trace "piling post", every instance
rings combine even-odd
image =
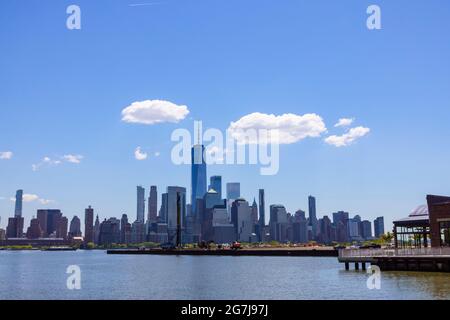
[[[359,263],[357,262],[355,262],[355,270],[359,270]]]

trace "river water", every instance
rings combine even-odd
[[[105,251],[85,251],[79,250],[74,252],[10,251],[0,251],[0,299],[134,299],[193,299],[241,299],[245,300],[268,299],[284,300],[313,299],[450,299],[450,274],[441,273],[381,272],[380,289],[367,289],[367,279],[371,276],[364,271],[345,271],[343,266],[337,262],[337,258],[307,257],[248,257],[190,256],[124,255],[107,255]],[[68,267],[73,265],[78,266],[81,273],[80,279],[81,289],[69,290],[67,284],[67,279],[72,275],[66,273]]]

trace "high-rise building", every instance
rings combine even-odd
[[[167,223],[169,232],[176,232],[177,226],[177,194],[179,194],[181,198],[180,197],[181,204],[180,213],[181,227],[184,223],[184,220],[186,216],[186,190],[184,187],[172,186],[168,186],[167,189]]]
[[[364,240],[368,240],[372,238],[372,224],[370,221],[366,220],[365,220],[361,222],[361,236]]]
[[[254,225],[257,225],[258,223],[258,208],[255,197],[251,207],[251,218]]]
[[[61,210],[57,209],[41,209],[37,211],[37,215],[38,219],[41,225],[42,222],[46,220],[46,228],[44,228],[42,224],[41,227],[45,232],[45,236],[48,237],[56,237],[56,233],[60,219],[62,216]]]
[[[150,192],[148,200],[148,216],[147,218],[150,223],[157,222],[157,187],[155,186],[151,186],[150,188]]]
[[[283,205],[271,205],[270,208],[270,223],[269,221],[270,233],[271,239],[276,241],[283,242],[287,242],[287,235],[288,219],[286,210]]]
[[[195,215],[197,213],[197,209],[196,200],[199,199],[203,199],[203,198],[207,191],[207,169],[205,159],[205,149],[203,145],[197,144],[192,147],[191,152],[191,210],[192,210],[191,214]]]
[[[159,221],[162,223],[167,223],[167,205],[168,195],[167,193],[163,193],[161,197],[162,197],[160,210],[159,213]]]
[[[141,186],[137,186],[137,220],[143,223],[145,222],[145,189]]]
[[[227,196],[227,200],[235,200],[240,198],[240,183],[232,182],[233,183],[228,183],[226,184]]]
[[[265,223],[266,225],[265,218],[265,196],[264,189],[259,189],[259,229],[258,240],[260,241],[264,241],[265,239],[265,234],[264,236],[265,230]]]
[[[15,210],[15,217],[20,217],[22,216],[22,212],[23,194],[23,190],[17,190],[16,193]]]
[[[226,186],[226,192],[227,206],[229,218],[231,221],[231,211],[232,205],[235,200],[240,198],[240,183],[233,182],[235,183],[227,183]]]
[[[319,221],[318,225],[320,229],[319,232],[319,238],[320,242],[326,244],[330,244],[334,239],[333,240],[332,229],[332,223],[328,216],[324,216],[321,220],[320,218]]]
[[[61,216],[58,221],[57,223],[56,232],[56,238],[58,238],[67,239],[68,229],[68,221],[67,217]]]
[[[211,176],[210,179],[210,185],[208,189],[212,189],[216,191],[219,195],[220,198],[222,198],[222,177],[220,176]]]
[[[24,219],[23,217],[13,217],[8,219],[8,223],[6,231],[6,236],[8,239],[13,238],[22,238],[23,235]]]
[[[120,241],[120,220],[119,220],[115,218],[111,218],[107,220],[106,219],[100,224],[99,243],[101,245],[105,245],[107,246],[114,243],[119,243]]]
[[[69,237],[71,238],[76,237],[80,237],[82,236],[81,227],[81,223],[79,218],[75,215],[72,219],[70,223],[69,232]]]
[[[292,229],[293,227],[293,242],[298,243],[307,243],[308,241],[308,231],[307,220],[305,214],[305,212],[301,210],[297,210],[295,214]]]
[[[123,214],[121,219],[120,234],[121,232],[120,242],[124,244],[132,243],[131,242],[132,225],[128,222],[128,218],[126,214]]]
[[[30,225],[28,228],[26,233],[26,237],[29,239],[37,239],[42,237],[42,231],[39,224],[39,220],[35,218],[34,218],[30,220]]]
[[[97,214],[94,226],[94,243],[97,244],[98,244],[99,238],[100,228],[100,224],[98,215]]]
[[[144,242],[145,242],[145,224],[140,221],[135,221],[131,226],[131,243],[138,244]]]
[[[313,239],[310,240],[315,240],[319,232],[318,227],[318,222],[316,212],[316,201],[315,197],[309,195],[308,200],[308,204],[309,212],[308,210],[309,218],[309,223],[311,227],[312,231]]]
[[[251,217],[251,208],[248,203],[245,199],[239,198],[234,201],[232,205],[231,214],[231,221],[235,229],[235,233],[237,241],[246,242],[253,242],[257,240],[252,236],[253,230],[253,225]]]
[[[211,209],[215,207],[216,206],[220,206],[224,205],[224,203],[221,198],[219,193],[213,189],[211,189],[205,194],[204,198],[205,204],[204,202],[205,208],[206,209]]]
[[[47,211],[43,210],[38,210],[37,213],[37,218],[39,222],[40,227],[42,231],[42,237],[46,237],[48,236],[47,227],[48,222],[47,221]]]
[[[379,238],[385,233],[384,226],[384,217],[377,217],[374,221],[374,230],[375,238]]]
[[[94,221],[94,210],[90,205],[89,207],[85,209],[85,223],[84,242],[86,243],[93,242],[94,240],[94,231],[93,227]]]

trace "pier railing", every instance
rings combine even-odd
[[[382,249],[343,249],[339,250],[339,258],[355,258],[359,257],[362,258],[367,257],[369,258],[374,257],[390,257],[413,256],[450,256],[450,248],[446,247],[440,248],[420,248]]]

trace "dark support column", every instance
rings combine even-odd
[[[355,270],[359,270],[359,263],[357,262],[355,262]]]
[[[348,270],[349,270],[349,263],[347,262],[345,262],[345,269]]]
[[[364,261],[362,264],[362,270],[364,270],[365,272],[366,268],[366,264]]]

